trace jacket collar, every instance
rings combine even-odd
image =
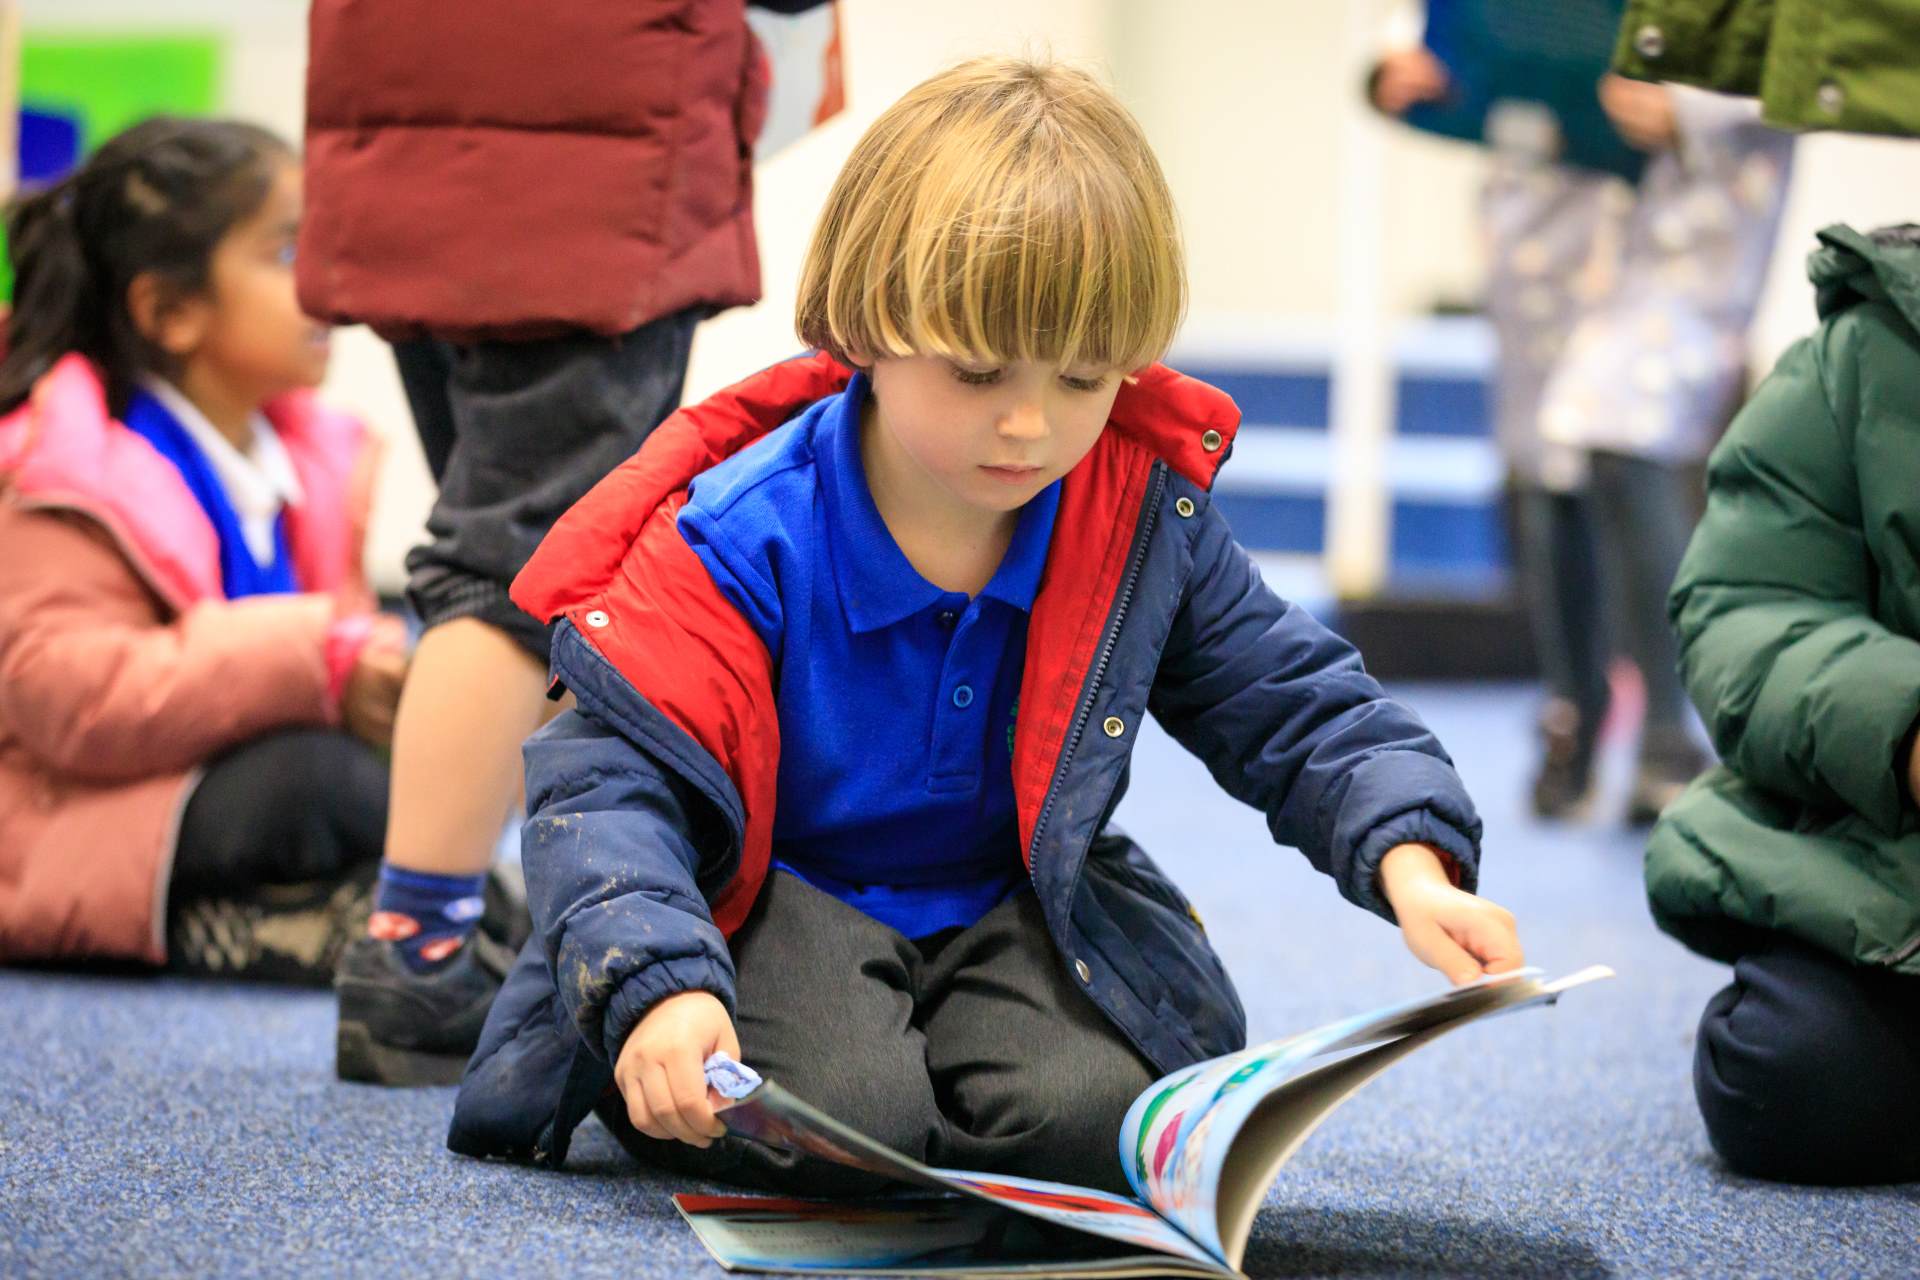
[[[554,619],[600,592],[614,577],[645,522],[664,506],[677,507],[693,478],[849,384],[854,372],[821,352],[779,363],[667,418],[636,454],[602,481],[560,519],[513,584],[514,601],[542,621]],[[1121,387],[1109,419],[1109,428],[1080,468],[1098,467],[1104,455],[1130,444],[1158,457],[1201,489],[1210,489],[1238,429],[1240,410],[1224,392],[1161,365],[1152,365]]]
[[[9,499],[29,506],[74,510],[104,525],[143,579],[176,610],[198,600],[223,598],[218,536],[176,468],[150,445],[111,416],[101,376],[85,357],[69,353],[38,381],[27,403],[0,420],[0,487]],[[349,491],[363,436],[357,421],[323,409],[308,393],[293,393],[266,405],[265,412],[287,453],[306,504],[289,512],[289,535],[303,581],[312,590],[331,590],[346,583],[357,563],[347,536]]]
[[[910,562],[882,518],[866,480],[861,444],[860,417],[869,390],[865,373],[855,375],[844,390],[815,407],[824,416],[814,429],[822,495],[833,516],[824,531],[847,625],[856,634],[869,633],[901,622],[938,603],[947,593],[921,575]],[[1059,499],[1059,484],[1047,487],[1023,509],[1002,564],[980,593],[1025,612],[1030,609],[1040,580]]]

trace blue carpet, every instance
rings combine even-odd
[[[1775,1187],[1728,1175],[1709,1151],[1688,1086],[1692,1031],[1700,1006],[1725,978],[1654,931],[1640,896],[1637,842],[1605,827],[1545,828],[1523,819],[1530,699],[1520,690],[1406,689],[1459,759],[1488,820],[1484,891],[1517,912],[1531,960],[1555,971],[1605,961],[1620,979],[1570,995],[1564,1005],[1467,1029],[1408,1060],[1330,1120],[1289,1166],[1260,1217],[1246,1266],[1251,1275],[1898,1276],[1920,1273],[1920,1187],[1830,1191]],[[583,1132],[566,1173],[544,1173],[456,1158],[442,1148],[450,1090],[390,1091],[336,1084],[331,1075],[332,1010],[327,996],[162,979],[1,973],[0,1276],[417,1275],[719,1276],[667,1200],[680,1183],[636,1170],[595,1122]],[[1121,821],[1188,887],[1242,988],[1256,1039],[1280,1034],[1429,988],[1434,980],[1405,953],[1394,930],[1348,906],[1294,854],[1272,849],[1259,816],[1220,797],[1201,768],[1155,731],[1142,740]]]

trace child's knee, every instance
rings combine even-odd
[[[1734,982],[1710,999],[1699,1026],[1694,1067],[1695,1095],[1712,1144],[1733,1170],[1760,1179],[1816,1184],[1846,1184],[1899,1176],[1895,1132],[1905,1086],[1890,1077],[1869,1026],[1875,1021],[1851,989],[1847,965],[1794,946],[1764,952],[1740,961]]]
[[[823,1062],[820,1070],[780,1080],[786,1089],[834,1119],[890,1149],[924,1162],[933,1154],[933,1143],[942,1123],[925,1068],[863,1071],[856,1062]]]
[[[1122,1120],[1135,1098],[1153,1081],[1148,1070],[1101,1069],[1094,1063],[1036,1065],[1020,1070],[975,1073],[955,1089],[957,1106],[953,1121],[975,1138],[1002,1145],[1008,1152],[1003,1171],[1126,1192],[1118,1155],[1118,1136]]]

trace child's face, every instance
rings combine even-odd
[[[920,355],[879,359],[870,366],[881,448],[924,480],[967,507],[998,514],[1016,510],[1075,467],[1094,445],[1107,421],[1122,380],[1115,370],[1020,361],[991,365]]]
[[[266,197],[252,216],[236,224],[217,246],[211,259],[204,326],[200,340],[187,358],[252,399],[262,401],[292,388],[317,386],[327,371],[331,331],[301,312],[295,294],[293,254],[302,206],[302,175],[297,163],[281,164]]]

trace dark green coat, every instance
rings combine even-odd
[[[1616,71],[1638,79],[1670,81],[1761,100],[1763,122],[1787,129],[1826,129],[1909,136],[1920,134],[1920,0],[1628,0],[1614,65]]]
[[[1666,811],[1651,837],[1646,870],[1652,909],[1660,926],[1703,953],[1730,960],[1741,949],[1748,926],[1784,931],[1860,963],[1920,974],[1920,814],[1907,790],[1902,749],[1920,715],[1920,239],[1868,236],[1834,226],[1810,261],[1822,326],[1790,349],[1738,416],[1710,461],[1708,509],[1678,573],[1669,608],[1680,637],[1683,676],[1726,764],[1705,775]]]

